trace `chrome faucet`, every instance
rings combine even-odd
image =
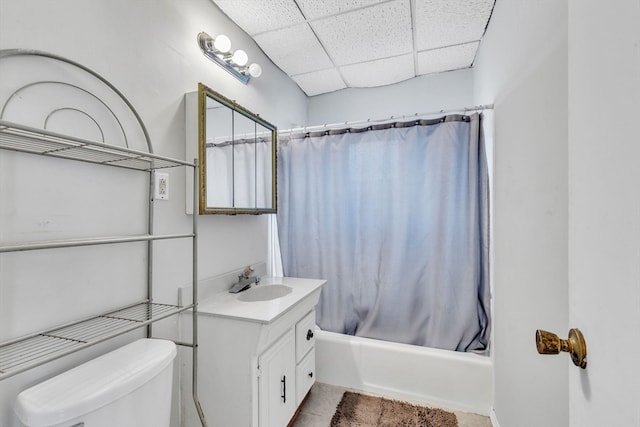
[[[229,290],[230,293],[238,293],[247,289],[254,283],[259,284],[260,277],[256,276],[250,276],[254,270],[252,266],[247,266],[244,270],[242,274],[238,276],[238,282],[232,285],[232,286]]]

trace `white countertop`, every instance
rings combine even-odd
[[[238,299],[242,292],[234,294],[227,291],[216,294],[201,301],[198,305],[198,312],[202,314],[263,323],[270,323],[285,313],[306,297],[321,289],[326,280],[285,277],[263,277],[258,287],[280,284],[292,287],[292,292],[282,297],[266,301],[242,301]]]

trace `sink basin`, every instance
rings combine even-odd
[[[274,285],[266,285],[258,286],[240,293],[237,299],[240,301],[250,302],[267,301],[279,298],[287,295],[292,292],[292,288],[288,286],[276,284]]]

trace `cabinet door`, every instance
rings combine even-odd
[[[295,353],[294,330],[290,329],[285,335],[259,357],[260,376],[259,381],[259,400],[260,427],[285,427],[295,412],[296,406],[295,374],[296,370]]]

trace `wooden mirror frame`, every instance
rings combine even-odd
[[[225,214],[229,215],[277,213],[276,163],[277,137],[277,128],[273,125],[252,112],[199,82],[198,89],[198,148],[199,170],[199,214]],[[208,97],[229,108],[233,115],[239,114],[265,128],[271,132],[271,206],[266,208],[252,207],[220,206],[207,206],[207,169],[206,154],[207,122],[206,118]],[[235,182],[235,170],[233,174]]]

